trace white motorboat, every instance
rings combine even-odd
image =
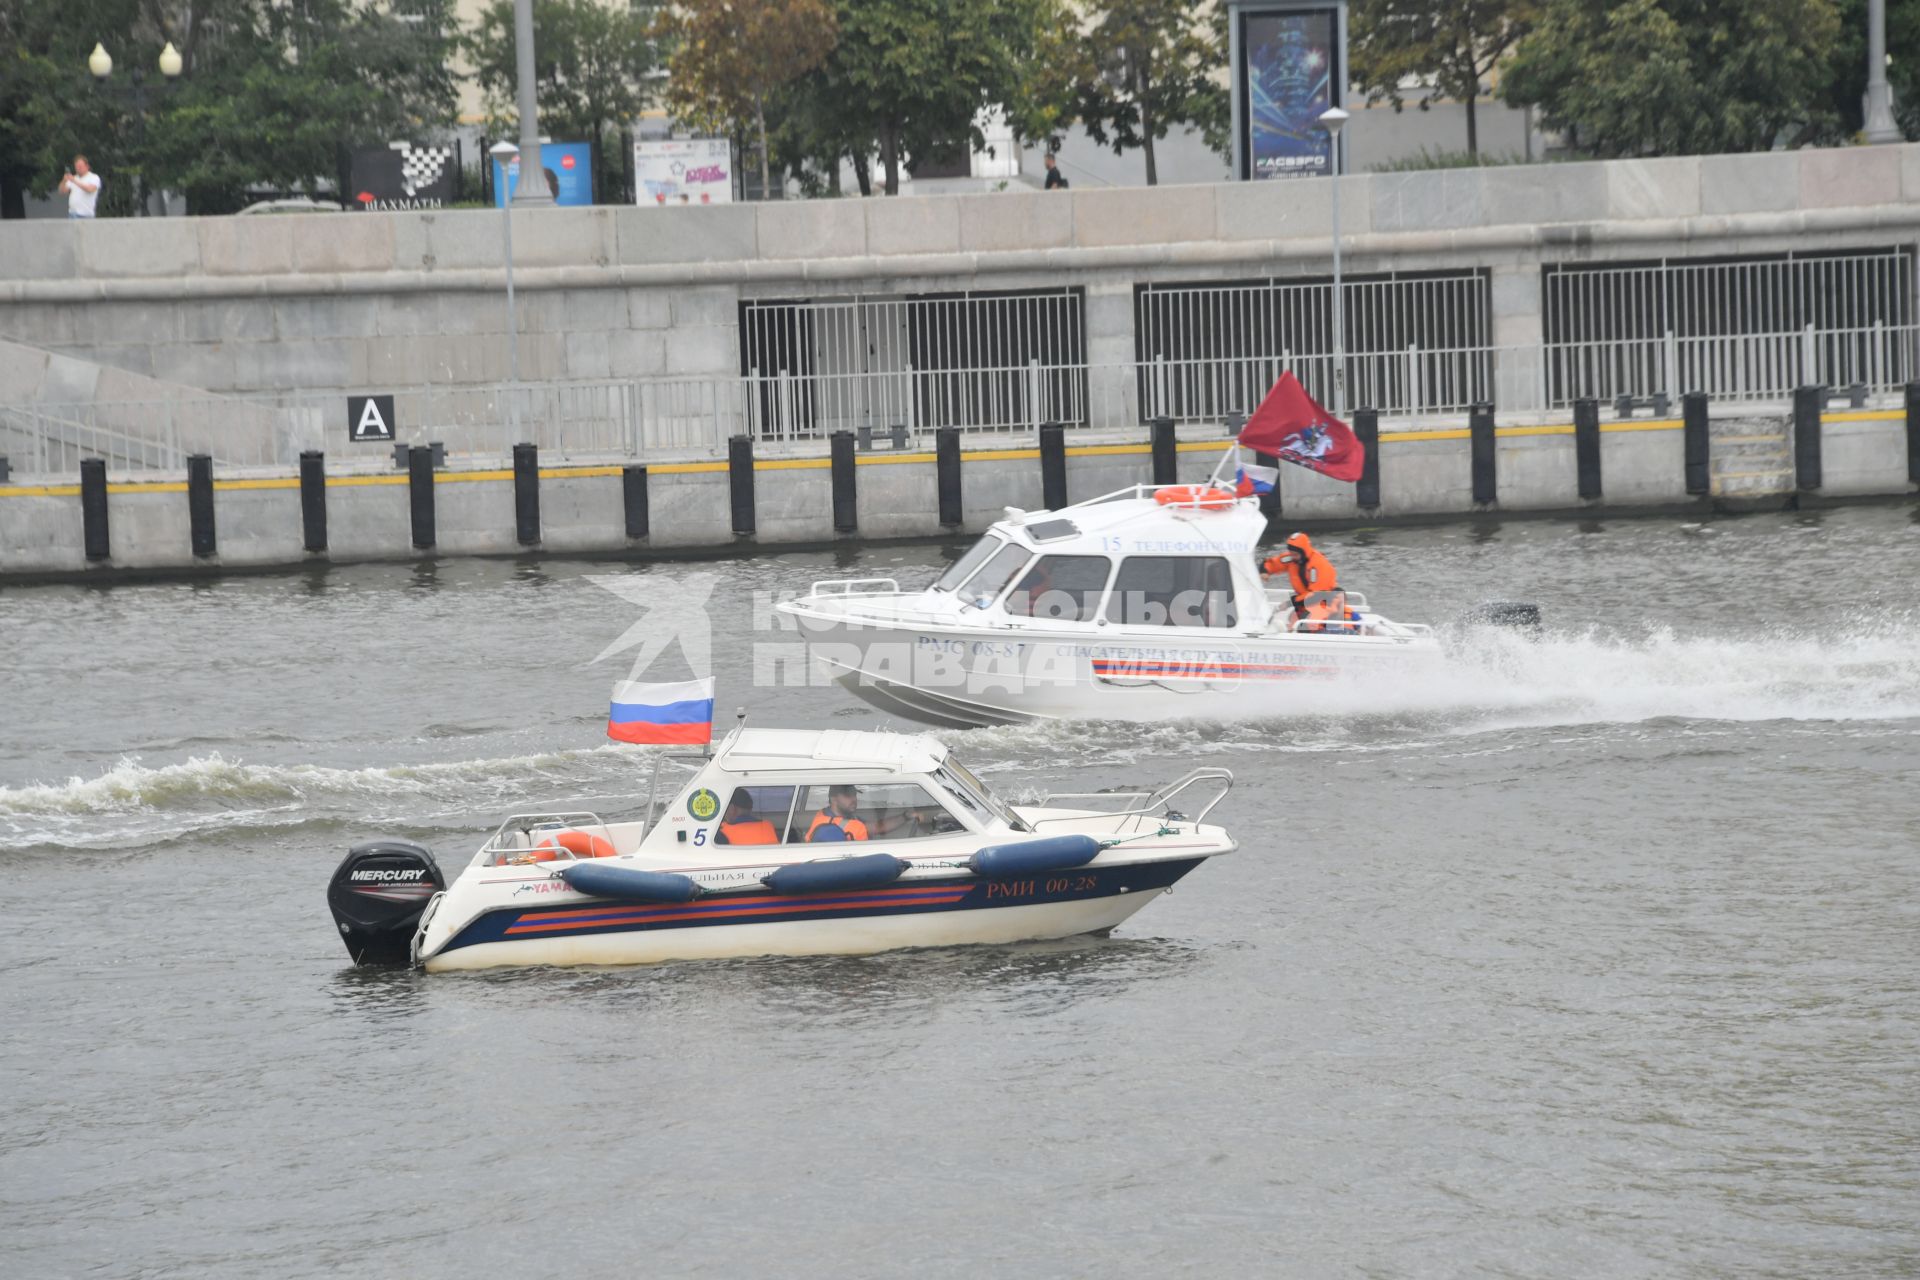
[[[1200,768],[1154,792],[1055,795],[1035,806],[1009,806],[929,736],[783,729],[737,728],[708,756],[660,756],[643,818],[609,822],[588,811],[524,812],[506,818],[449,886],[429,850],[404,840],[378,840],[354,846],[328,887],[335,923],[356,963],[417,964],[434,971],[525,965],[628,965],[670,960],[761,955],[858,954],[894,949],[1058,938],[1112,930],[1206,859],[1238,847],[1225,831],[1203,821],[1233,785],[1226,769]],[[660,804],[662,765],[672,762],[690,773]]]
[[[894,578],[817,581],[808,595],[777,606],[795,619],[815,659],[851,692],[878,707],[928,722],[966,727],[1061,718],[1157,719],[1281,714],[1313,701],[1304,693],[1329,681],[1419,677],[1440,655],[1431,627],[1394,621],[1371,610],[1361,592],[1346,591],[1347,615],[1334,621],[1296,617],[1288,590],[1265,587],[1254,556],[1267,524],[1256,499],[1198,486],[1136,486],[1051,512],[1012,509],[934,583],[922,590],[902,590]]]

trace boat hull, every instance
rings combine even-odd
[[[923,881],[852,893],[783,896],[764,892],[716,895],[686,904],[645,904],[604,901],[548,907],[507,906],[488,911],[459,930],[440,951],[423,959],[427,971],[439,972],[513,966],[607,966],[764,955],[855,955],[905,948],[1004,943],[1067,937],[1110,929],[1122,923],[1205,859],[1197,857],[1102,867],[1089,867],[1004,879],[959,878]]]
[[[1218,719],[1338,711],[1355,691],[1418,684],[1439,666],[1442,650],[1430,637],[1340,636],[1071,636],[1007,633],[800,614],[802,631],[821,670],[851,693],[884,711],[948,727],[978,727],[1060,719],[1163,720],[1185,718]]]

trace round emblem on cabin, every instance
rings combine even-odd
[[[710,821],[716,817],[720,810],[720,801],[716,793],[710,789],[702,788],[692,794],[688,802],[688,811],[693,818],[703,822]]]

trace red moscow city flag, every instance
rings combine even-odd
[[[1353,483],[1361,477],[1364,461],[1364,448],[1351,429],[1313,400],[1290,370],[1281,375],[1237,436],[1239,445],[1310,468],[1342,482]]]

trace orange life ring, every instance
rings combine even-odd
[[[535,848],[534,861],[549,861],[556,857],[558,853],[540,851],[564,849],[581,858],[597,858],[614,856],[617,850],[608,839],[584,831],[569,829],[550,834],[541,840]]]
[[[1203,509],[1213,509],[1230,507],[1238,500],[1233,492],[1216,487],[1195,485],[1162,486],[1155,491],[1155,500],[1162,505],[1190,506]]]

